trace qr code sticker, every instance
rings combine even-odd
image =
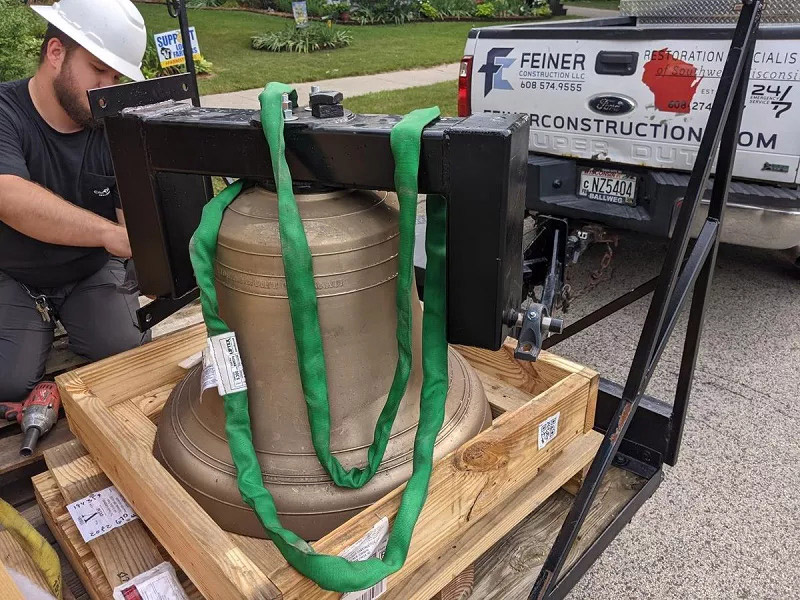
[[[558,430],[558,424],[560,416],[560,412],[559,412],[545,420],[539,425],[538,434],[538,449],[542,449],[557,436]]]

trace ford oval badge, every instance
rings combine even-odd
[[[607,115],[622,115],[630,113],[634,110],[636,105],[634,101],[626,97],[610,95],[597,95],[589,99],[589,106],[591,110],[597,113]]]

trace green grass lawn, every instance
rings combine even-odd
[[[452,81],[394,91],[379,92],[358,96],[344,100],[344,105],[349,109],[357,113],[388,114],[405,114],[415,109],[438,105],[442,112],[442,116],[457,116],[457,81]]]
[[[307,54],[266,52],[250,49],[250,37],[255,34],[286,27],[291,21],[283,18],[241,11],[189,10],[189,21],[197,30],[201,53],[213,63],[214,76],[200,79],[201,95],[262,87],[269,81],[298,82],[433,66],[460,61],[468,32],[472,27],[491,24],[469,21],[460,22],[414,23],[400,26],[390,25],[360,27],[352,26],[353,43],[350,47]],[[137,4],[146,21],[149,35],[178,28],[177,20],[170,18],[163,5]]]

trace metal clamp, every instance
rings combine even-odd
[[[518,344],[515,350],[514,358],[532,362],[537,360],[544,341],[552,333],[562,333],[565,322],[561,319],[550,317],[548,308],[541,304],[531,304],[526,312],[517,314],[517,326],[521,328],[518,338]]]

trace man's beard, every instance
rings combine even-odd
[[[59,103],[70,118],[77,124],[82,127],[93,129],[99,127],[100,122],[94,119],[91,113],[85,106],[81,100],[81,96],[86,93],[77,89],[74,80],[69,63],[69,57],[67,57],[61,71],[56,77],[53,82],[54,92]]]

